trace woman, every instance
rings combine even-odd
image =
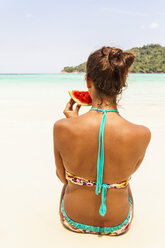
[[[59,120],[55,123],[53,128],[55,161],[56,165],[56,173],[58,177],[64,185],[61,195],[60,206],[59,210],[62,224],[68,229],[75,232],[108,235],[120,235],[128,230],[134,214],[133,199],[129,183],[131,176],[137,169],[143,160],[146,150],[151,138],[151,132],[146,126],[134,124],[130,122],[121,116],[117,107],[117,98],[120,94],[126,85],[126,80],[129,70],[135,59],[135,55],[129,52],[125,52],[118,48],[104,46],[90,55],[87,62],[85,78],[88,90],[92,99],[92,108],[87,113],[77,116],[81,105],[77,104],[75,110],[73,110],[74,101],[71,99],[67,104],[64,113],[67,118]]]

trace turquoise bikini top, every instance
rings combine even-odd
[[[102,111],[103,113],[102,121],[101,121],[99,133],[99,148],[98,152],[97,167],[97,174],[96,191],[97,196],[101,191],[101,186],[102,188],[102,201],[101,206],[99,211],[100,215],[104,216],[106,212],[106,206],[105,202],[106,198],[106,193],[108,185],[104,183],[103,185],[102,183],[103,175],[104,157],[104,141],[103,139],[104,135],[104,131],[106,119],[106,112],[120,112],[117,110],[110,110],[94,108],[89,109],[92,110]]]

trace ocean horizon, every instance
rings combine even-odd
[[[67,90],[87,90],[86,83],[84,77],[85,73],[9,73],[5,74],[0,73],[0,102],[1,112],[0,125],[22,125],[26,122],[26,125],[52,125],[52,122],[65,117],[63,111],[70,98]],[[127,87],[124,88],[121,95],[119,95],[118,108],[120,112],[124,117],[137,124],[143,124],[153,128],[165,129],[165,120],[162,122],[162,115],[165,111],[165,73],[129,73],[127,79]],[[90,106],[81,106],[80,110],[80,114],[82,114],[89,110]],[[56,114],[56,119],[53,118],[53,113]],[[7,111],[9,115],[5,115]]]

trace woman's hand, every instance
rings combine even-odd
[[[75,101],[71,98],[68,103],[67,103],[65,108],[63,112],[67,119],[68,118],[76,117],[78,116],[78,112],[81,106],[81,104],[77,104],[74,110],[73,111],[73,106],[75,103]]]

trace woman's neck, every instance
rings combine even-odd
[[[98,99],[94,100],[92,98],[92,104],[91,108],[97,108],[110,110],[115,109],[113,110],[118,110],[117,107],[116,103],[115,105],[113,101],[107,101],[109,102],[102,101],[104,102],[100,105],[99,106],[100,102]]]

